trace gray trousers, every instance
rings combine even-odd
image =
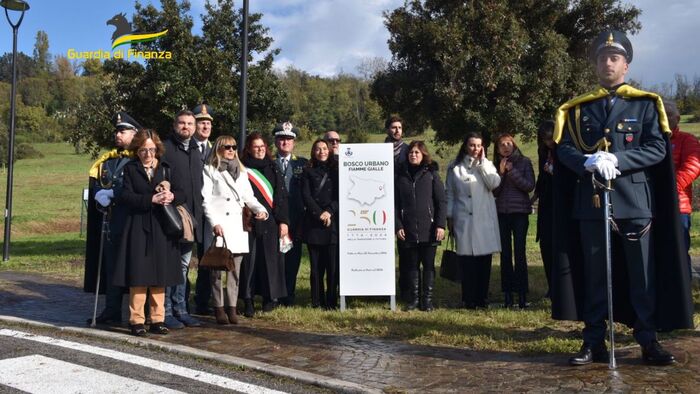
[[[240,270],[243,254],[236,254],[234,258],[235,271],[230,271],[210,270],[210,279],[212,290],[212,295],[214,302],[214,307],[221,307],[225,306],[236,307],[238,298]],[[224,274],[226,277],[226,286],[224,291],[222,277]]]

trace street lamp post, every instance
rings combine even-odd
[[[248,46],[248,10],[249,4],[248,0],[243,0],[242,40],[241,73],[239,87],[239,127],[240,131],[239,140],[239,152],[242,152],[246,142],[247,100],[247,72],[248,66],[247,62]]]
[[[8,169],[6,195],[6,206],[4,216],[4,233],[3,256],[3,261],[9,260],[12,203],[13,181],[14,144],[15,134],[15,112],[16,90],[17,66],[16,62],[17,52],[17,41],[18,29],[23,19],[25,11],[31,7],[23,0],[2,0],[0,4],[5,10],[5,14],[8,21],[13,30],[13,45],[12,68],[11,102],[10,107],[10,124],[8,150]],[[11,22],[8,10],[21,11],[20,17],[16,23]]]

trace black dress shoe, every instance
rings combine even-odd
[[[609,354],[604,344],[596,346],[592,346],[584,343],[581,348],[580,351],[569,359],[569,364],[573,366],[587,365],[593,362],[603,362],[607,363],[609,360]]]
[[[163,322],[159,322],[161,323],[155,323],[151,324],[149,328],[149,332],[160,335],[167,335],[169,332],[168,328],[167,328]]]
[[[143,324],[135,324],[130,326],[130,330],[132,335],[140,337],[145,337],[147,336],[147,332]]]
[[[663,349],[659,342],[653,341],[642,348],[642,355],[643,361],[647,364],[651,365],[664,366],[672,364],[675,362],[675,358],[672,354],[667,351]]]

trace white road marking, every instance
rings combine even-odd
[[[10,387],[30,393],[44,394],[48,393],[55,394],[93,392],[108,393],[124,393],[129,392],[174,394],[182,392],[166,388],[75,364],[39,355],[32,355],[16,358],[0,360],[0,383]]]
[[[171,374],[213,385],[227,389],[238,391],[243,393],[262,394],[278,394],[283,392],[270,389],[260,386],[184,367],[169,363],[117,351],[79,343],[18,331],[6,329],[0,329],[0,335],[28,340],[79,351],[113,359]]]

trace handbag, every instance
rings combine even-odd
[[[253,214],[251,209],[244,205],[242,208],[242,226],[244,231],[249,232],[249,233],[253,231]]]
[[[181,238],[184,232],[184,228],[182,218],[177,208],[173,205],[159,205],[161,208],[162,216],[164,220],[161,221],[162,227],[165,234],[170,237],[174,237]]]
[[[443,252],[441,261],[440,272],[441,277],[450,281],[458,283],[462,283],[462,268],[458,261],[458,257],[455,250],[455,239],[450,233],[448,236],[447,247]]]
[[[212,270],[233,271],[235,275],[234,255],[227,247],[226,242],[224,237],[216,236],[208,249],[204,254],[199,262],[199,267],[207,268]],[[222,246],[216,246],[218,238],[223,239]]]

